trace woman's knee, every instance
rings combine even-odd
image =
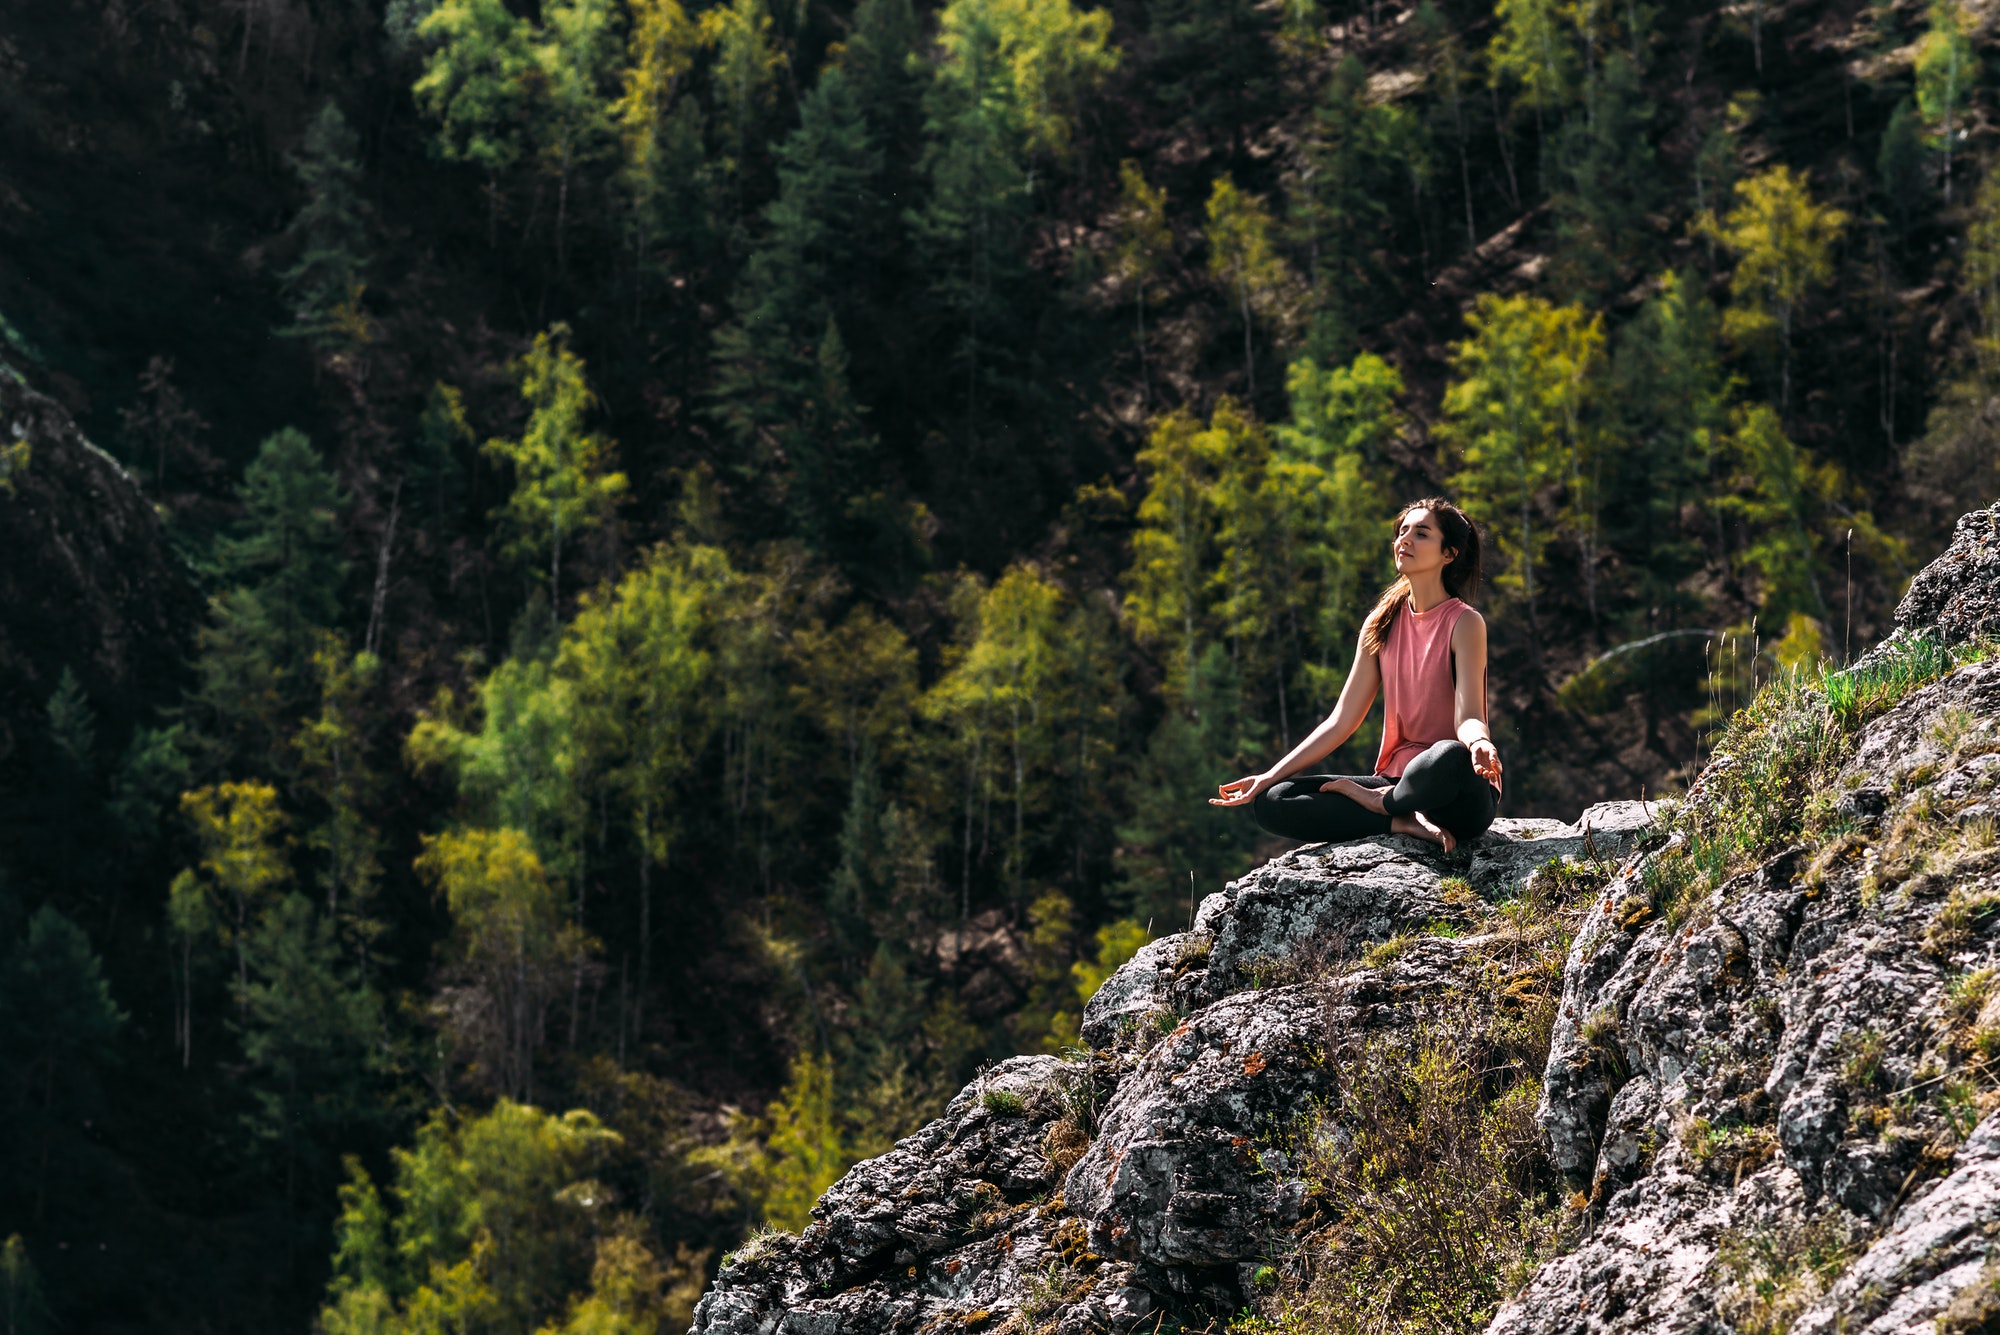
[[[1432,744],[1424,757],[1436,765],[1472,770],[1471,749],[1462,741],[1455,739],[1446,739]]]

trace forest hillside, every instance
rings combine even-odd
[[[1401,501],[1445,491],[1486,525],[1495,727],[1509,770],[1505,815],[1573,820],[1585,804],[1679,791],[1759,684],[1855,657],[1959,513],[2000,494],[2000,176],[1991,176],[1994,37],[1983,5],[1485,0],[945,0],[17,0],[0,16],[0,1107],[0,1302],[15,1330],[682,1330],[724,1253],[760,1227],[794,1228],[842,1171],[928,1122],[984,1064],[1073,1048],[1097,984],[1276,848],[1204,796],[1283,752],[1337,697]],[[1372,732],[1338,758],[1365,770]]]

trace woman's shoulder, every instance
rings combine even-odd
[[[1453,599],[1459,602],[1459,608],[1452,629],[1452,636],[1455,641],[1468,633],[1483,636],[1486,630],[1486,623],[1478,610],[1462,600]]]

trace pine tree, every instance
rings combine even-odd
[[[302,669],[315,645],[315,632],[333,625],[344,567],[339,554],[338,509],[345,503],[336,479],[303,433],[288,427],[267,438],[245,473],[238,495],[243,514],[235,536],[220,546],[220,563],[225,580],[238,592],[246,615],[257,619],[257,632],[267,639],[272,657],[282,671]]]
[[[296,251],[296,259],[281,275],[283,291],[292,313],[292,324],[281,332],[305,338],[329,352],[369,341],[369,324],[361,303],[369,257],[368,206],[363,196],[359,142],[336,103],[328,101],[309,125],[289,163],[307,199],[285,232],[285,242]]]
[[[1357,332],[1372,311],[1371,301],[1389,278],[1380,258],[1397,250],[1391,202],[1401,193],[1399,179],[1421,153],[1409,115],[1393,104],[1374,102],[1367,95],[1368,69],[1351,53],[1334,68],[1311,122],[1311,134],[1301,146],[1301,180],[1293,195],[1293,224],[1309,254],[1314,307],[1308,338],[1308,354],[1326,364],[1351,356]]]
[[[801,124],[778,150],[779,196],[765,212],[770,231],[748,260],[733,303],[737,315],[717,336],[717,412],[735,439],[740,475],[772,486],[796,533],[816,550],[831,555],[841,543],[851,498],[868,490],[873,442],[848,383],[845,346],[838,328],[887,256],[891,210],[877,190],[884,160],[843,68],[826,69],[801,108]]]
[[[50,738],[58,754],[76,776],[87,778],[94,773],[96,766],[96,719],[87,694],[72,669],[65,665],[45,708]]]

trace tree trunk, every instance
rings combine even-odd
[[[379,650],[391,563],[391,554],[399,518],[401,479],[399,477],[392,492],[392,505],[378,553],[378,559],[372,595],[370,615],[364,638],[364,650],[372,655]]]

